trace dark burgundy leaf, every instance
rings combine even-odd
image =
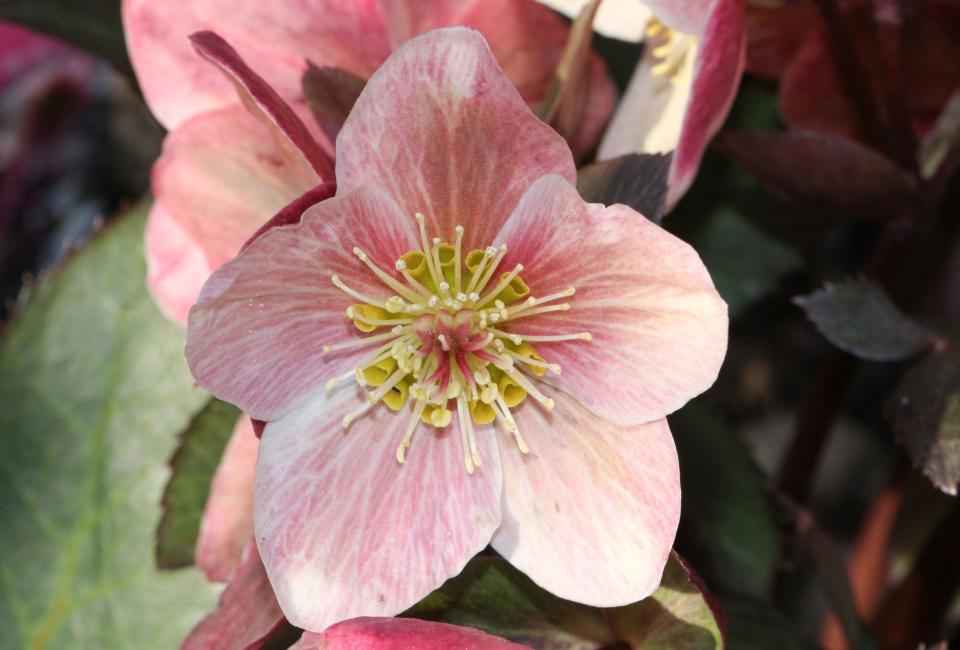
[[[886,404],[885,413],[898,440],[906,449],[914,464],[943,492],[955,496],[960,478],[960,353],[952,346],[932,353],[908,370]]]
[[[296,113],[276,91],[245,62],[231,45],[213,31],[201,31],[190,35],[190,41],[199,54],[217,66],[234,84],[245,105],[263,118],[275,131],[278,137],[286,139],[303,157],[321,179],[330,179],[334,177],[332,160],[314,139],[312,135]]]
[[[723,133],[717,140],[718,147],[750,172],[769,189],[791,200],[845,216],[872,219],[889,219],[901,216],[917,201],[916,184],[911,176],[885,157],[861,144],[833,135],[798,131],[786,132],[743,131]]]
[[[308,62],[308,67],[302,78],[304,96],[318,124],[331,141],[335,142],[336,137],[346,118],[364,87],[366,81],[340,68],[332,67],[320,67]]]
[[[662,221],[667,189],[667,182],[672,154],[658,154],[630,154],[616,158],[587,165],[578,172],[577,189],[586,201],[606,204],[621,203],[628,205],[656,223]]]
[[[906,359],[919,353],[932,344],[936,338],[934,334],[910,319],[898,310],[882,288],[868,281],[853,280],[829,285],[809,295],[794,298],[794,302],[805,310],[807,315],[821,333],[835,346],[862,359],[872,361],[894,361]]]

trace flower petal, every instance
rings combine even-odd
[[[153,188],[159,202],[203,251],[211,268],[217,268],[234,255],[244,243],[270,216],[321,181],[311,168],[285,157],[267,129],[238,104],[225,109],[197,116],[170,134],[165,142],[163,154],[154,168]]]
[[[515,650],[527,647],[485,633],[476,629],[448,624],[407,618],[356,618],[338,623],[321,633],[306,632],[290,650],[448,650],[452,649],[469,650]]]
[[[304,123],[293,110],[262,77],[249,67],[232,46],[215,32],[201,31],[190,35],[190,41],[199,53],[217,67],[234,83],[242,103],[256,117],[269,126],[279,145],[291,155],[299,153],[319,177],[329,179],[333,177],[333,162],[316,142]]]
[[[305,396],[323,387],[328,380],[354,368],[356,361],[370,352],[369,346],[324,354],[323,346],[356,339],[359,334],[345,315],[345,309],[356,301],[332,284],[331,276],[337,274],[346,285],[371,297],[386,298],[386,288],[352,253],[353,246],[361,246],[381,268],[392,268],[399,256],[417,245],[411,218],[402,216],[394,202],[376,188],[369,187],[320,203],[307,210],[299,224],[269,230],[210,277],[189,317],[186,355],[195,379],[213,394],[240,407],[256,419],[273,420],[285,414]]]
[[[268,422],[262,440],[255,487],[255,529],[260,550],[282,608],[292,624],[316,631],[340,620],[361,615],[393,615],[407,609],[462,569],[467,561],[486,546],[499,523],[501,473],[497,446],[491,436],[480,435],[478,441],[484,465],[467,475],[455,423],[442,431],[421,425],[401,466],[394,456],[410,416],[409,412],[393,413],[380,403],[344,430],[340,423],[345,414],[367,402],[367,391],[353,384],[317,396],[280,420]]]
[[[194,304],[204,282],[212,270],[203,249],[169,213],[160,202],[154,202],[148,217],[145,248],[147,268],[147,285],[155,302],[163,313],[174,322],[185,326],[190,307]]]
[[[571,396],[547,387],[545,392],[557,402],[552,413],[526,402],[513,413],[531,451],[526,455],[506,446],[500,451],[504,475],[502,523],[491,544],[501,555],[542,587],[559,597],[599,607],[623,606],[646,597],[657,588],[672,545],[680,516],[680,490],[678,458],[666,420],[659,420],[626,429],[599,418],[578,404]]]
[[[699,40],[689,103],[685,113],[681,135],[672,160],[668,191],[667,206],[675,205],[692,183],[707,145],[722,125],[734,101],[745,64],[746,42],[743,26],[745,3],[741,0],[714,0],[704,31]]]
[[[253,537],[253,498],[254,470],[260,441],[254,434],[250,418],[244,415],[238,420],[213,479],[201,523],[195,556],[195,563],[211,582],[225,582],[240,563],[245,548]]]
[[[535,344],[541,356],[562,366],[562,374],[547,373],[542,379],[569,393],[600,416],[627,426],[662,418],[707,388],[714,382],[727,349],[727,310],[695,250],[625,205],[604,206],[584,203],[571,185],[558,176],[548,176],[533,184],[497,239],[509,245],[502,269],[524,264],[523,277],[534,296],[552,294],[573,286],[577,293],[569,299],[570,310],[510,321],[510,332],[543,335],[589,332],[593,339]]]
[[[463,27],[431,31],[402,45],[369,80],[341,131],[337,143],[337,170],[338,192],[345,192],[367,181],[375,182],[397,200],[405,214],[424,212],[436,236],[451,237],[456,223],[466,226],[465,246],[486,246],[517,203],[522,193],[535,179],[549,172],[559,173],[572,182],[576,175],[569,148],[559,135],[535,117],[500,70],[481,34]]]
[[[242,564],[235,571],[221,596],[217,609],[205,617],[192,631],[182,645],[181,650],[216,650],[242,648],[246,650],[256,650],[262,647],[283,623],[284,618],[274,595],[254,542],[251,538],[247,544]]]
[[[655,75],[652,69],[661,62],[655,57],[653,48],[647,48],[634,73],[625,95],[600,146],[598,158],[607,159],[634,152],[662,152],[674,150],[669,181],[667,204],[671,208],[687,190],[694,178],[704,151],[711,137],[719,130],[733,102],[745,62],[745,40],[743,32],[744,4],[742,0],[713,0],[698,31],[686,33],[699,35],[696,44],[691,45],[675,73]]]
[[[235,91],[217,70],[197,56],[187,39],[188,35],[201,30],[215,30],[234,45],[245,58],[256,62],[259,71],[288,102],[301,95],[300,82],[308,58],[316,64],[343,68],[361,77],[369,76],[389,53],[385,28],[377,0],[278,0],[267,4],[254,0],[206,0],[202,2],[158,2],[154,0],[122,0],[124,29],[132,62],[150,108],[167,128],[172,129],[193,115],[221,108],[236,101]]]

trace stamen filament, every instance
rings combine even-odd
[[[507,252],[507,248],[506,244],[502,244],[499,248],[496,255],[484,272],[482,278],[475,288],[478,292],[482,291],[487,285],[496,269],[499,265]]]
[[[517,264],[515,268],[512,270],[474,306],[478,309],[481,308],[487,303],[492,300],[513,281],[513,280],[524,268],[522,264]]]
[[[353,252],[374,274],[392,289],[403,297],[412,302],[418,302],[426,297],[417,293],[398,281],[375,264],[363,250],[358,247],[354,247]]]
[[[538,307],[532,307],[528,309],[517,312],[509,313],[507,317],[502,321],[508,321],[544,313],[569,310],[570,306],[568,303],[562,303],[557,305]]]
[[[400,332],[395,331],[398,327],[391,331],[369,337],[359,338],[354,340],[332,345],[324,345],[322,349],[322,353],[327,353],[340,350],[367,345],[371,343],[398,337],[398,335],[405,333],[411,329],[408,325],[407,327],[399,326]]]
[[[455,247],[455,262],[454,266],[455,270],[455,274],[454,293],[458,295],[458,300],[460,300],[459,296],[461,291],[462,283],[462,266],[461,262],[462,250],[462,242],[464,231],[463,226],[457,225],[455,229],[456,234]]]
[[[503,372],[517,383],[517,385],[524,389],[547,409],[552,410],[554,406],[554,400],[543,395],[528,378],[511,366],[507,368],[502,368]]]
[[[343,283],[341,279],[336,275],[332,275],[331,280],[334,285],[342,291],[362,302],[387,310],[387,302],[366,296],[352,289]]]
[[[437,287],[443,279],[441,274],[439,268],[434,266],[434,260],[432,251],[430,241],[427,237],[425,227],[425,216],[421,213],[416,213],[415,217],[417,221],[422,245],[423,252],[431,278]]]
[[[427,405],[427,401],[422,398],[417,400],[416,404],[413,409],[412,414],[401,442],[396,451],[396,456],[398,463],[403,464],[405,459],[405,452],[410,446],[412,441],[412,437],[418,426],[421,416]]]
[[[592,335],[588,332],[581,332],[573,334],[547,335],[532,335],[512,333],[496,329],[491,330],[496,335],[511,340],[513,343],[518,344],[524,341],[533,342],[556,342],[574,340],[579,340],[588,341],[592,340]]]
[[[559,364],[544,362],[523,355],[517,352],[508,349],[503,351],[508,355],[528,365],[544,368],[549,370],[556,374],[560,374],[560,368]]]

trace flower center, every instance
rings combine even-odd
[[[680,33],[668,27],[654,16],[648,22],[645,32],[648,44],[652,49],[652,56],[656,62],[651,69],[651,74],[655,77],[664,77],[672,83],[677,83],[688,56],[692,55],[696,42],[696,36]]]
[[[574,287],[536,298],[520,276],[521,264],[493,279],[507,251],[506,245],[462,252],[463,228],[457,225],[454,244],[427,237],[423,214],[416,214],[422,248],[406,252],[395,264],[396,275],[379,268],[361,249],[355,247],[352,252],[395,294],[384,301],[363,295],[344,284],[338,276],[332,276],[332,283],[358,302],[348,307],[345,313],[359,331],[374,335],[324,347],[324,352],[367,345],[379,344],[349,373],[328,382],[328,390],[350,377],[370,390],[366,404],[343,416],[344,428],[380,401],[395,412],[410,404],[410,418],[395,456],[401,465],[419,424],[442,428],[449,426],[456,410],[467,473],[482,465],[474,426],[497,422],[515,441],[522,454],[529,451],[511,411],[529,396],[549,410],[555,404],[538,390],[534,381],[548,372],[560,373],[559,365],[545,361],[537,352],[533,343],[592,339],[588,332],[536,336],[511,333],[511,326],[522,318],[570,309],[568,303],[559,301],[575,294]]]

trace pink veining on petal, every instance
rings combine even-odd
[[[224,451],[223,456],[214,476],[201,523],[195,556],[195,563],[205,574],[208,580],[216,582],[225,582],[239,565],[245,548],[253,537],[253,500],[254,470],[260,441],[254,434],[250,419],[243,414],[238,421]]]
[[[558,173],[573,182],[576,173],[568,146],[557,133],[534,117],[515,89],[503,75],[480,33],[462,27],[425,33],[404,45],[370,78],[337,140],[337,170],[338,192],[343,193],[366,182],[374,182],[396,199],[405,215],[423,212],[436,233],[451,237],[455,225],[462,224],[467,228],[466,248],[487,245],[529,185],[542,174]]]
[[[743,27],[745,6],[745,0],[713,0],[697,49],[692,88],[682,127],[681,136],[673,155],[670,172],[667,205],[673,206],[692,184],[706,146],[722,125],[733,103],[746,61],[746,40]]]
[[[447,624],[406,618],[383,618],[363,617],[340,622],[321,633],[306,632],[290,650],[516,650],[529,647],[510,642],[475,629]]]
[[[155,202],[151,208],[147,222],[145,248],[147,268],[147,285],[155,302],[169,319],[177,323],[185,324],[190,307],[194,304],[204,282],[212,270],[203,249],[165,209],[161,203]]]
[[[626,206],[585,204],[570,184],[558,176],[547,176],[531,186],[496,240],[509,245],[503,268],[524,263],[524,278],[533,296],[554,294],[572,286],[577,291],[569,300],[570,310],[517,320],[511,331],[521,334],[540,335],[587,332],[593,340],[537,343],[540,355],[563,368],[559,375],[548,373],[540,379],[562,389],[601,416],[623,425],[634,425],[664,417],[710,386],[715,380],[726,351],[728,321],[726,309],[697,253],[688,245]]]
[[[468,560],[486,546],[500,522],[500,463],[493,436],[483,435],[479,442],[484,465],[471,475],[465,473],[456,422],[443,429],[419,428],[402,466],[394,457],[409,416],[400,417],[379,403],[344,430],[341,421],[345,414],[368,403],[366,391],[352,383],[318,394],[291,414],[267,424],[262,440],[255,489],[255,534],[276,594],[291,624],[317,631],[338,621],[360,615],[393,615],[407,609],[462,569]]]
[[[556,408],[550,413],[526,403],[515,411],[516,420],[531,449],[528,455],[506,445],[501,451],[504,475],[502,523],[491,543],[500,554],[542,587],[560,597],[600,607],[622,606],[643,599],[657,588],[671,549],[680,515],[679,460],[665,419],[624,429],[592,414],[570,396],[546,387],[547,394],[556,400]]]
[[[181,650],[259,650],[283,624],[285,620],[276,599],[254,543],[249,540],[241,563],[231,577],[215,610],[204,618],[193,630],[181,646]]]
[[[305,125],[281,96],[240,57],[234,48],[215,32],[201,31],[190,35],[190,41],[200,54],[222,70],[234,83],[244,105],[256,116],[269,125],[282,146],[286,145],[300,154],[320,178],[331,179],[333,174],[333,163],[317,143]]]
[[[227,263],[210,277],[188,319],[187,360],[196,379],[216,396],[236,404],[253,417],[267,421],[280,417],[308,395],[322,389],[326,382],[354,368],[358,360],[370,352],[370,346],[324,353],[324,346],[356,340],[359,333],[344,315],[344,308],[354,301],[333,283],[333,274],[354,291],[384,300],[390,295],[360,263],[350,248],[363,244],[366,254],[383,268],[390,268],[404,252],[417,246],[411,219],[403,215],[392,200],[375,188],[367,187],[323,202],[307,210],[299,224],[273,229],[252,243],[243,254]]]

